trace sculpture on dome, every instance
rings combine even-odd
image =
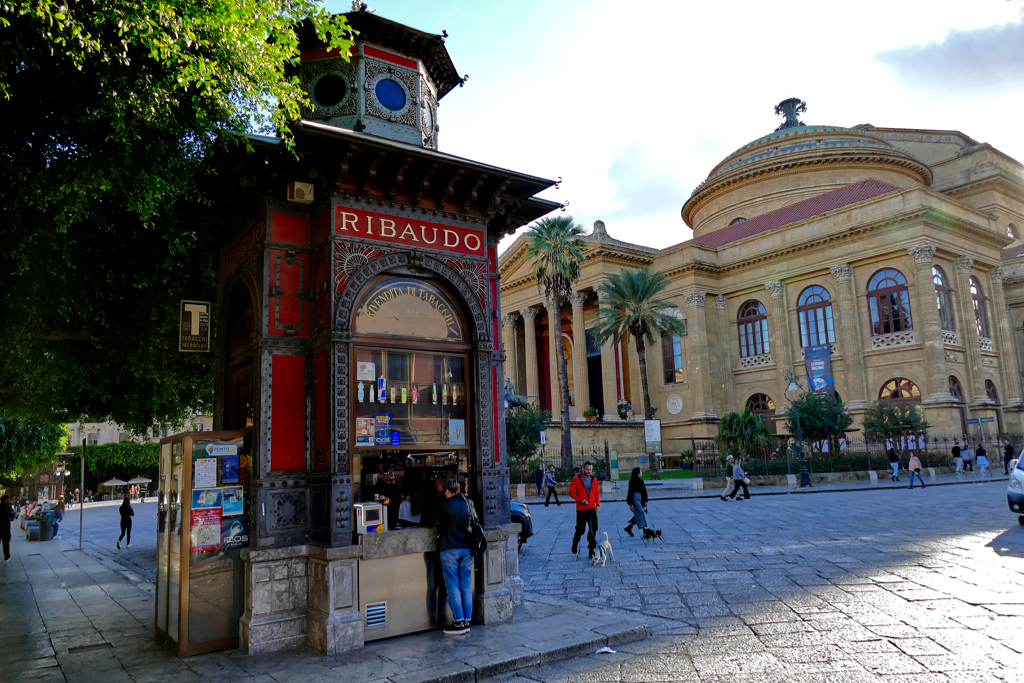
[[[785,120],[775,131],[787,128],[804,126],[807,125],[800,121],[798,115],[802,113],[806,112],[806,102],[796,98],[790,98],[781,102],[775,106],[775,115],[784,116]]]

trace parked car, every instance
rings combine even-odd
[[[1019,524],[1024,525],[1024,457],[1016,460],[1011,461],[1011,468],[1008,481],[1007,492],[1008,505],[1011,511],[1016,514]]]
[[[532,517],[528,505],[514,500],[511,503],[511,521],[521,525],[521,529],[518,539],[518,547],[521,549],[526,540],[533,536]]]

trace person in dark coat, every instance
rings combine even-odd
[[[646,486],[641,475],[641,471],[639,467],[634,467],[628,485],[626,501],[630,509],[633,513],[633,518],[624,529],[629,536],[634,536],[632,529],[635,524],[641,530],[647,529],[646,522],[645,513],[648,501],[648,496]]]
[[[3,495],[0,499],[0,543],[2,543],[4,559],[5,562],[9,561],[11,556],[10,550],[11,534],[11,522],[15,519],[16,514],[7,495]]]
[[[1009,440],[1004,440],[1004,474],[1008,475],[1010,462],[1015,458],[1014,449]]]
[[[131,547],[131,540],[132,518],[135,514],[131,504],[129,495],[125,494],[123,501],[119,509],[120,517],[120,527],[121,533],[117,541],[116,547],[119,551],[121,548],[121,539],[127,535],[127,547]]]
[[[458,480],[450,478],[444,482],[444,501],[439,509],[438,524],[438,540],[442,567],[448,598],[448,602],[453,614],[453,623],[444,629],[445,635],[456,635],[469,633],[473,607],[473,562],[472,523],[476,516],[472,503],[462,494]]]
[[[535,482],[537,489],[538,493],[538,497],[543,496],[543,486],[545,479],[545,473],[543,467],[539,461],[537,467],[535,471]]]

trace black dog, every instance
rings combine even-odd
[[[642,528],[643,540],[646,546],[647,541],[656,542],[654,541],[661,540],[664,544],[665,542],[662,536],[662,530],[658,529]]]

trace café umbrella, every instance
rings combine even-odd
[[[137,477],[128,481],[127,484],[133,485],[138,484],[144,484],[151,483],[151,479],[143,477]]]
[[[110,487],[123,486],[129,484],[126,481],[114,478],[104,482],[101,485],[105,487]]]

